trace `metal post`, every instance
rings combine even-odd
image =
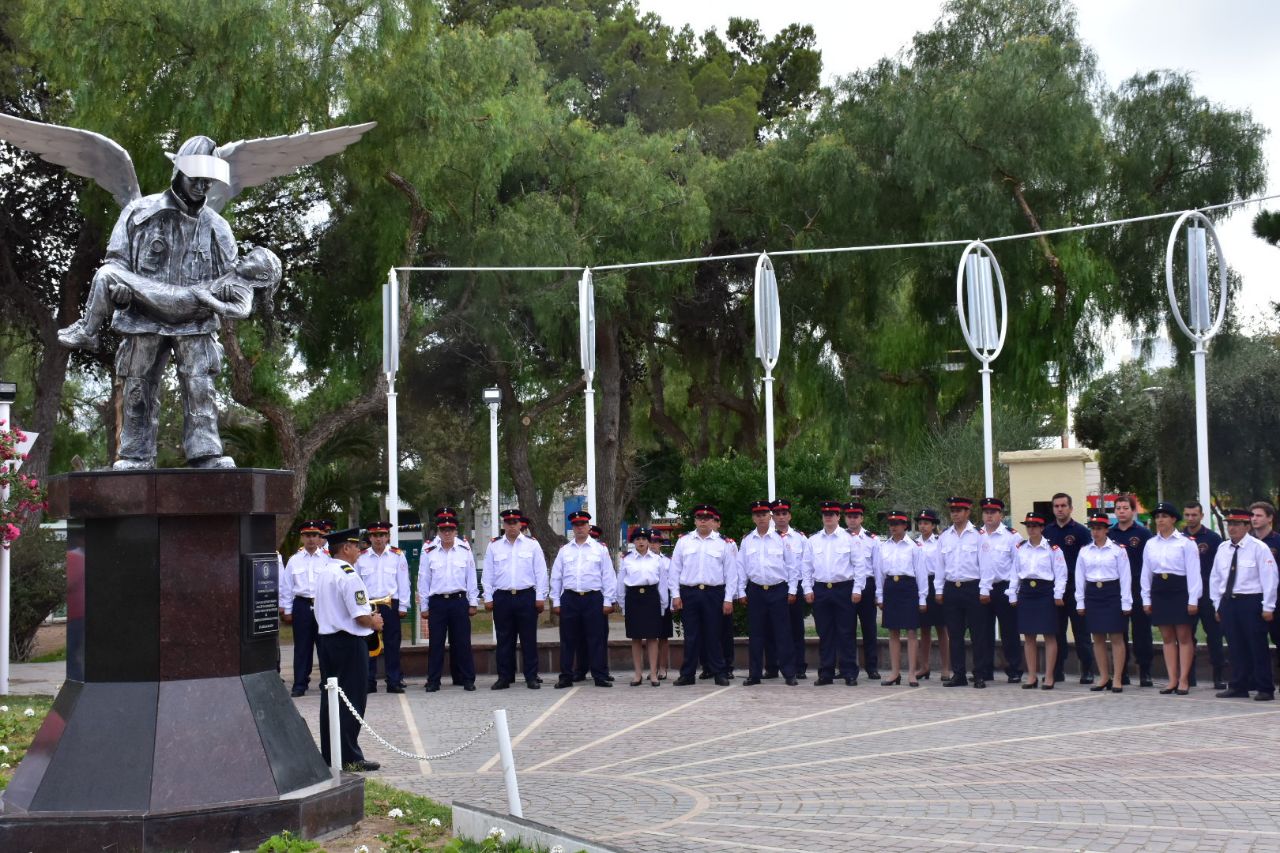
[[[764,379],[767,463],[767,474],[768,498],[771,502],[777,498],[776,489],[775,455],[773,397],[773,379],[771,369],[766,371]]]
[[[594,285],[591,271],[588,267],[583,272],[579,286],[579,318],[580,360],[585,382],[585,428],[587,509],[599,518],[600,509],[597,503],[595,430],[593,381],[596,363],[596,322],[594,300]]]
[[[780,304],[775,270],[767,253],[761,253],[756,263],[753,291],[755,334],[755,353],[765,371],[764,382],[768,500],[776,499],[776,473],[773,386],[772,372],[777,363],[780,354],[781,332]]]
[[[985,496],[995,496],[994,475],[993,444],[991,392],[991,380],[992,372],[989,362],[983,362],[983,366],[980,372],[982,384],[983,410],[983,440],[984,456]]]
[[[1205,340],[1200,340],[1194,352],[1194,368],[1198,481],[1198,500],[1205,509],[1211,506],[1209,471],[1208,425],[1207,416],[1206,353]]]
[[[523,817],[517,782],[515,767],[508,726],[506,709],[494,709],[493,714],[507,793],[509,814],[519,818]]]
[[[489,405],[490,413],[490,485],[491,489],[490,506],[490,537],[496,537],[499,533],[499,485],[498,462],[499,449],[498,440],[498,403],[492,401]]]
[[[593,373],[589,370],[586,374],[585,406],[586,410],[585,424],[586,444],[586,457],[587,501],[589,511],[598,517],[600,512],[597,502],[596,479],[596,460]]]
[[[9,547],[0,547],[0,650],[0,695],[9,695],[10,661],[10,551]],[[7,398],[0,401],[0,431],[11,431],[13,427],[10,423],[11,409]],[[10,492],[7,485],[0,489],[0,502],[7,502]],[[8,472],[9,464],[6,460],[4,467]]]
[[[956,282],[956,305],[962,333],[971,352],[980,362],[983,404],[983,464],[986,495],[995,496],[994,471],[993,420],[991,397],[991,364],[1002,350],[1007,331],[1007,297],[1001,269],[992,251],[982,241],[974,241],[965,248],[957,271]],[[996,292],[999,296],[999,316],[997,324]]]
[[[325,684],[328,701],[328,720],[322,722],[328,726],[329,735],[331,776],[335,783],[340,782],[342,764],[341,757],[340,712],[339,706],[341,701],[338,691],[338,681],[336,677],[329,677]]]

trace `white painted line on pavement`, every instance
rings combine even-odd
[[[1048,847],[1032,845],[1024,842],[1016,843],[1000,843],[984,838],[981,842],[968,839],[948,839],[944,837],[889,834],[877,831],[862,831],[845,829],[833,830],[787,826],[773,826],[765,824],[752,824],[691,821],[686,825],[703,825],[752,831],[765,830],[839,836],[868,836],[881,840],[924,842],[935,845],[976,847],[980,849],[1003,848],[1018,850],[1047,851],[1078,850],[1083,849],[1076,845],[1065,847]],[[720,843],[752,847],[756,846],[718,839]],[[759,848],[761,849],[785,849],[787,848]]]
[[[414,752],[422,756],[426,753],[419,731],[413,718],[411,709],[405,692],[398,695],[400,706],[404,717]],[[429,762],[419,760],[418,764],[421,775],[430,775],[432,771]]]
[[[577,688],[569,690],[559,699],[519,733],[511,742],[513,750],[531,733],[535,730],[576,692]],[[492,769],[501,759],[500,753],[496,753],[475,771],[482,774]]]

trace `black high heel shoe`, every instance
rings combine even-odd
[[[1089,688],[1090,692],[1102,692],[1111,690],[1111,680],[1107,681]]]
[[[897,686],[901,685],[901,675],[899,675],[891,680],[881,682],[881,686]]]
[[[1034,690],[1038,688],[1039,684],[1039,680],[1026,683],[1021,684],[1021,689],[1026,690]]]
[[[915,678],[918,680],[931,680],[931,671],[927,670],[921,673],[916,673]]]

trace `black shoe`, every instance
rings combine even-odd
[[[605,677],[606,680],[610,682],[614,682],[615,678],[612,674],[607,674]]]
[[[1167,687],[1161,689],[1158,691],[1160,695],[1170,695],[1176,692],[1177,687]]]
[[[1214,680],[1213,686],[1215,690],[1223,690],[1228,688],[1226,681],[1222,681]]]
[[[1100,692],[1109,691],[1111,688],[1111,683],[1112,682],[1108,681],[1101,684],[1090,687],[1090,692]]]
[[[373,683],[368,686],[367,691],[368,694],[373,694],[377,693],[377,683]]]
[[[404,680],[398,681],[396,686],[403,689],[407,689],[407,684]]]
[[[1126,674],[1126,675],[1122,676],[1121,683],[1122,686],[1129,686],[1131,683],[1130,677]]]
[[[729,670],[725,675],[726,679],[732,680],[737,678],[733,670]]]
[[[1092,673],[1086,673],[1079,678],[1079,683],[1083,685],[1089,685],[1094,683],[1095,679]]]
[[[526,688],[534,690],[540,689],[542,685],[542,679],[538,679],[533,681],[526,681]]]
[[[1189,695],[1190,689],[1183,689],[1179,688],[1174,691],[1176,695],[1182,696]]]
[[[834,682],[831,677],[820,676],[814,681],[814,686],[820,687],[832,685]]]
[[[306,695],[307,689],[305,688],[293,688],[290,693],[291,698],[296,698],[301,697]]]
[[[966,678],[962,676],[954,676],[949,680],[945,681],[943,684],[944,687],[956,687],[967,686],[968,683]]]
[[[762,676],[763,679],[775,679],[779,677],[779,672],[776,670],[766,670]]]
[[[874,669],[869,669],[866,674],[869,680],[881,680],[882,677],[878,670]]]
[[[1214,668],[1212,675],[1215,690],[1224,690],[1228,688],[1222,668]]]
[[[1040,688],[1042,690],[1053,690],[1055,686],[1056,682],[1054,683],[1042,684]]]
[[[1273,701],[1275,697],[1274,698],[1274,693],[1260,692],[1253,697],[1255,701]]]
[[[1018,684],[1022,682],[1022,675],[1009,675],[1007,678],[1008,683],[1013,684]]]
[[[799,680],[808,680],[807,672],[796,672],[795,678]]]
[[[708,680],[713,678],[713,674],[709,670],[704,670],[699,673],[698,678],[700,680]]]
[[[679,676],[673,683],[674,686],[690,686],[695,684],[695,679],[691,676]]]
[[[1139,675],[1139,681],[1140,687],[1152,687],[1154,686],[1150,671],[1142,671]]]
[[[900,674],[894,678],[896,679],[886,681],[884,680],[881,681],[881,686],[900,686],[902,682]]]
[[[1034,681],[1021,684],[1021,689],[1026,690],[1032,690],[1036,689],[1039,685],[1038,679]]]
[[[593,680],[594,686],[600,687],[611,688],[613,685],[612,681],[611,681],[606,678],[598,678]]]
[[[981,679],[974,679],[973,684],[974,689],[985,689],[986,685],[985,680]]]
[[[915,674],[915,678],[918,680],[931,680],[931,671],[927,671],[921,672]]]
[[[1113,686],[1110,691],[1117,694],[1123,692],[1123,687],[1119,687]]]
[[[750,686],[757,685],[761,683],[761,679],[757,678],[751,678],[749,677],[742,682],[742,686]]]
[[[716,686],[728,687],[730,684],[729,678],[723,675],[719,675],[714,678],[714,682]]]
[[[472,682],[468,682],[463,685],[463,688],[465,691],[472,692],[476,690],[476,685]]]
[[[500,690],[507,689],[511,686],[511,682],[503,678],[500,678],[491,685],[491,690]]]
[[[1246,690],[1227,689],[1223,691],[1215,694],[1216,698],[1249,698],[1249,692]]]
[[[577,683],[585,681],[586,675],[573,674],[572,678],[572,682]]]
[[[555,689],[565,689],[573,686],[574,681],[572,677],[567,678],[562,677],[557,680],[554,686]]]
[[[365,760],[349,763],[343,766],[343,769],[348,772],[367,772],[379,770],[380,766],[379,762]]]
[[[848,677],[844,679],[846,686],[857,686],[859,680],[855,677]]]
[[[429,683],[424,686],[425,692],[430,693],[438,692],[440,688],[439,684]]]
[[[404,687],[399,685],[388,685],[385,691],[389,694],[403,694],[406,692]]]
[[[798,686],[798,680],[793,676],[785,680],[785,684],[788,686]]]

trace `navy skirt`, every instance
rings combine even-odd
[[[657,585],[647,586],[626,586],[625,591],[625,613],[624,617],[626,637],[630,639],[656,639],[661,637],[663,632],[661,605],[661,600]]]
[[[1126,620],[1122,612],[1121,593],[1119,579],[1109,581],[1086,581],[1085,596],[1085,622],[1089,634],[1108,634],[1125,632]]]
[[[1056,636],[1058,628],[1058,609],[1055,604],[1053,592],[1054,583],[1050,580],[1038,579],[1019,579],[1018,600],[1016,609],[1018,632],[1023,635],[1041,635]]]
[[[658,635],[659,639],[671,639],[674,635],[674,612],[668,607],[662,614],[662,620],[661,633]]]
[[[920,625],[919,600],[919,588],[915,575],[886,575],[884,579],[882,624],[886,629],[907,630],[917,629]]]
[[[1188,614],[1188,589],[1186,577],[1182,575],[1154,573],[1152,577],[1151,597],[1152,603],[1151,624],[1158,626],[1167,625],[1194,625],[1195,618]]]
[[[934,577],[930,575],[927,602],[927,609],[925,613],[919,615],[919,621],[922,628],[945,627],[945,620],[942,605],[935,600],[936,593]]]

